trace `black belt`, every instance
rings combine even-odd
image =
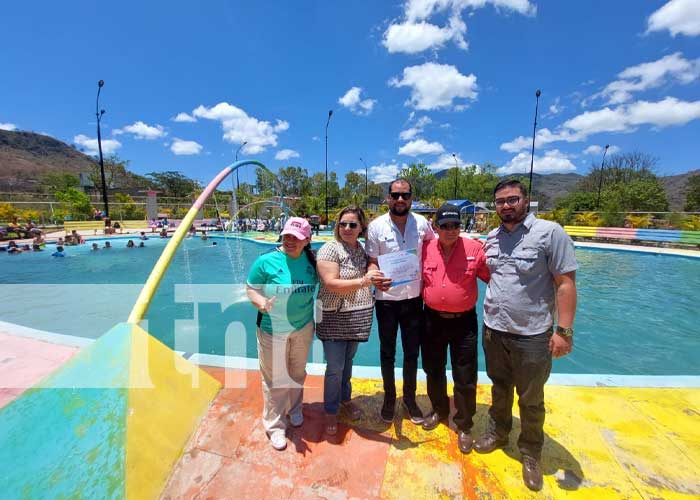
[[[444,319],[456,319],[471,313],[475,311],[473,308],[469,310],[460,312],[445,312],[432,309],[431,308],[427,308],[430,312]]]

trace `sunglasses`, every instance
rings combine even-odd
[[[339,222],[338,225],[344,228],[356,229],[358,227],[358,223],[356,222]]]
[[[511,206],[517,205],[520,202],[521,198],[520,196],[512,196],[505,198],[501,198],[495,199],[495,204],[497,207],[501,207],[507,204]]]
[[[408,200],[411,198],[412,194],[411,192],[391,192],[390,195],[393,200],[399,200],[397,199],[401,198],[404,200]]]
[[[453,230],[458,229],[460,228],[460,224],[456,222],[452,222],[454,223],[445,223],[440,225],[439,228],[443,230]]]

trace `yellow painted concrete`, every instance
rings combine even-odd
[[[547,417],[545,425],[546,439],[542,462],[546,485],[536,498],[700,498],[700,389],[656,389],[548,386],[546,390]],[[442,426],[429,433],[405,419],[398,419],[386,433],[393,438],[381,492],[382,498],[532,498],[536,496],[522,484],[520,457],[516,442],[520,427],[516,395],[514,410],[514,426],[509,447],[487,455],[471,454],[463,455],[457,450],[455,430]],[[478,409],[473,432],[476,437],[485,430],[490,396],[490,385],[480,385],[477,398]],[[381,381],[353,380],[354,397],[375,395],[381,388]],[[425,409],[431,408],[423,384],[419,384],[419,404]]]
[[[137,326],[132,324],[132,345],[130,375],[131,387],[128,391],[128,407],[126,445],[126,498],[157,498],[172,468],[180,457],[187,441],[221,387],[220,383],[197,366],[185,360]]]

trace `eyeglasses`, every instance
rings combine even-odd
[[[408,200],[411,198],[412,194],[411,192],[391,192],[390,195],[393,200],[399,200],[397,199],[401,198],[404,200]]]
[[[354,222],[338,222],[339,226],[346,228],[356,229],[358,227],[358,223]]]
[[[445,223],[438,226],[442,230],[453,230],[460,229],[460,223],[454,222],[450,223]]]
[[[498,207],[502,207],[507,204],[511,206],[517,205],[520,202],[521,198],[520,196],[512,196],[505,198],[501,198],[495,199],[495,205]]]

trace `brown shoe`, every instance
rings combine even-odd
[[[493,431],[489,431],[484,435],[477,440],[474,444],[474,449],[479,453],[483,454],[490,453],[497,449],[505,447],[508,443],[508,438],[499,438]]]
[[[424,430],[429,431],[433,430],[438,427],[441,422],[447,420],[447,419],[439,416],[436,412],[433,412],[423,420],[422,427]]]
[[[522,474],[524,483],[531,491],[540,491],[543,486],[543,475],[538,460],[531,456],[527,455],[522,455]]]
[[[463,454],[467,454],[471,452],[473,448],[474,444],[474,440],[470,432],[466,432],[461,430],[458,433],[458,446],[460,450]]]

